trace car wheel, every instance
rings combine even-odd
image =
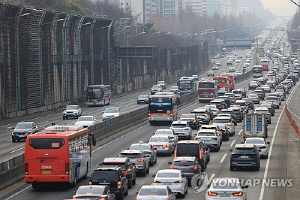
[[[260,170],[260,166],[256,167],[255,166],[255,171],[259,171]]]
[[[149,166],[148,169],[146,171],[147,174],[149,174]]]
[[[127,188],[125,193],[124,194],[126,197],[128,194],[129,188]]]
[[[232,166],[230,166],[230,171],[234,171],[234,167]]]
[[[12,143],[15,143],[17,141],[14,139],[12,139]]]
[[[128,180],[128,189],[131,189],[132,188],[132,184],[133,180]]]
[[[146,177],[147,173],[146,174],[146,170],[144,170],[141,175],[142,177]]]
[[[32,188],[36,189],[37,187],[38,189],[38,183],[32,183]]]
[[[76,179],[77,170],[75,170],[74,175],[74,180],[70,185],[73,189],[77,184],[77,177]]]
[[[132,181],[132,185],[135,185],[136,183],[136,176]]]
[[[63,120],[67,119],[65,118],[67,117],[63,117]]]
[[[122,190],[121,190],[117,196],[116,195],[116,199],[121,200],[125,199],[124,198],[124,194]]]
[[[181,198],[185,198],[185,193],[182,193],[180,194]]]
[[[150,166],[154,166],[154,160],[150,162]]]
[[[156,164],[157,162],[157,157],[156,155],[154,163]]]

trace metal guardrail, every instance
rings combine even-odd
[[[300,138],[300,128],[296,121],[299,121],[299,117],[298,117],[291,112],[288,107],[288,104],[285,104],[285,111],[288,118],[295,131]]]

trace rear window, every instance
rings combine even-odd
[[[177,147],[177,156],[193,156],[198,157],[199,149],[199,144],[178,144]]]
[[[230,123],[231,121],[231,119],[216,119],[215,118],[214,123]]]
[[[235,105],[245,106],[247,104],[244,102],[235,102]]]
[[[144,196],[166,196],[167,194],[167,193],[166,189],[150,188],[142,188],[140,192],[139,191],[139,195]]]
[[[237,154],[251,154],[255,153],[254,148],[236,148],[235,150],[234,148],[234,153]]]
[[[156,177],[161,178],[178,178],[179,177],[179,173],[164,172],[159,172]]]
[[[29,140],[29,144],[32,148],[37,149],[58,149],[65,145],[65,140],[62,138],[34,138]]]
[[[204,132],[201,131],[197,133],[199,134],[197,135],[204,135],[208,136],[215,135],[215,132],[210,132],[202,131]]]
[[[127,153],[129,154],[125,153],[122,153],[118,156],[120,157],[135,158],[141,158],[144,156],[141,154],[132,154],[134,153],[131,154]]]
[[[117,182],[119,179],[118,172],[113,170],[95,170],[91,176],[91,180],[94,182],[98,181],[99,180],[106,180],[108,182]]]
[[[188,127],[184,124],[172,124],[172,126],[170,127],[177,128],[184,128]]]
[[[125,163],[102,163],[104,164],[100,166],[103,167],[107,167],[107,168],[111,167],[115,167],[115,166],[119,167],[123,170],[127,170],[126,169]]]
[[[89,194],[87,193],[96,194],[103,194],[104,188],[105,187],[79,187],[79,189],[78,189],[76,194]]]
[[[175,166],[193,166],[197,164],[193,161],[176,161],[172,164]]]

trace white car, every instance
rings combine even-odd
[[[166,85],[165,81],[158,81],[157,85],[161,86],[163,89],[166,89]]]
[[[167,199],[172,200],[176,200],[176,196],[173,194],[171,189],[166,185],[143,185],[137,195],[136,199],[141,200],[153,200],[151,199],[158,200],[165,200]]]
[[[153,185],[168,185],[170,189],[171,189],[173,193],[177,193],[179,195],[184,198],[186,193],[187,193],[188,187],[188,180],[184,177],[182,176],[181,171],[182,170],[172,169],[163,169],[165,170],[160,170],[157,172],[152,184]]]
[[[213,125],[218,125],[220,129],[226,129],[227,126],[229,133],[230,137],[231,136],[235,135],[235,126],[233,122],[231,117],[216,117],[213,121]]]
[[[255,137],[251,138],[247,138],[244,143],[247,144],[254,144],[258,149],[259,147],[260,152],[259,152],[261,157],[264,158],[268,158],[269,150],[269,148],[270,142],[266,142],[264,138],[258,138]]]
[[[219,114],[220,110],[218,109],[216,105],[205,105],[205,108],[210,108],[212,110],[213,116],[214,117],[215,117]]]
[[[218,152],[220,150],[221,144],[221,137],[220,133],[215,130],[217,129],[200,129],[196,135],[195,140],[200,140],[206,143],[209,148],[212,149],[216,150]]]
[[[155,133],[153,134],[157,136],[158,135],[163,135],[168,136],[172,139],[174,140],[175,145],[175,147],[178,141],[178,137],[173,130],[169,129],[157,129]]]
[[[205,200],[216,200],[214,199],[223,200],[246,200],[247,198],[247,194],[244,188],[248,188],[248,186],[242,186],[238,178],[215,178],[210,185],[209,189],[206,191]]]
[[[70,118],[77,118],[77,119],[82,115],[82,111],[79,105],[66,105],[68,106],[64,109],[63,114],[63,120]]]
[[[110,108],[106,108],[102,113],[104,114],[102,114],[102,118],[103,122],[105,120],[112,119],[116,117],[120,116],[120,109],[117,107],[108,107]]]
[[[75,126],[89,127],[94,125],[98,122],[97,119],[92,116],[82,116],[80,117],[79,117],[75,124]]]
[[[173,123],[171,125],[170,129],[172,129],[178,137],[180,139],[188,139],[190,140],[192,136],[192,131],[191,126],[190,128],[187,121],[173,121]]]

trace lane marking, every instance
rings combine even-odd
[[[283,107],[279,117],[277,121],[276,127],[275,128],[274,133],[271,144],[269,151],[269,153],[265,169],[263,180],[266,180],[268,173],[269,166],[270,164],[270,160],[272,153],[273,146],[276,136],[279,123],[279,121],[280,121],[286,105],[283,106],[285,107]],[[259,200],[263,200],[264,193],[265,189],[265,184],[263,184],[260,192]],[[289,94],[288,100],[290,99],[293,94],[295,90],[295,87],[290,95]]]
[[[11,153],[13,153],[20,150],[24,149],[26,147],[23,147],[16,149],[10,152]]]
[[[208,182],[209,183],[211,183],[215,176],[215,174],[212,174]]]
[[[18,195],[26,190],[27,190],[32,187],[30,186],[32,185],[28,186],[25,188],[15,193],[9,197],[4,200],[8,200]]]
[[[239,135],[242,133],[243,129],[241,129],[238,134]]]
[[[230,146],[231,148],[233,146],[236,141],[237,140],[233,140]]]
[[[221,160],[220,163],[223,163],[227,155],[227,153],[225,154],[224,155]]]

